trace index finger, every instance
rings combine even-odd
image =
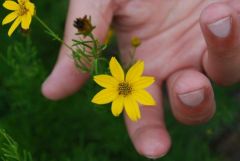
[[[57,100],[72,94],[78,90],[83,84],[88,77],[88,75],[81,72],[75,66],[74,62],[70,56],[71,52],[66,46],[62,45],[57,62],[52,72],[42,86],[42,91],[43,95],[52,100]],[[64,38],[64,42],[71,45],[73,39],[77,39],[75,34],[76,30],[73,26],[74,20],[79,17],[84,17],[84,15],[92,16],[91,17],[94,26],[97,26],[93,32],[94,36],[101,41],[103,41],[107,32],[112,19],[113,13],[113,5],[111,0],[93,1],[95,0],[71,0],[69,4],[68,16],[66,22]]]

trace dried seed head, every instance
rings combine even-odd
[[[86,15],[82,18],[77,18],[74,22],[73,26],[76,28],[77,28],[78,32],[77,34],[85,36],[89,35],[95,27],[95,26],[92,25],[91,21],[91,17],[87,17]]]

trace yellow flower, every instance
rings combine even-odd
[[[131,45],[136,48],[141,45],[141,41],[140,38],[139,38],[135,36],[131,39]]]
[[[138,61],[130,68],[125,77],[124,72],[115,57],[111,58],[109,66],[112,76],[108,75],[100,75],[94,76],[94,81],[101,86],[105,88],[95,95],[91,102],[98,104],[106,104],[112,102],[112,106],[111,109],[114,116],[118,116],[122,113],[124,106],[126,112],[128,116],[132,121],[136,121],[141,118],[140,110],[138,104],[139,103],[143,105],[147,105],[151,106],[156,104],[154,98],[144,89],[151,85],[154,81],[154,77],[142,76],[144,68],[144,61]]]
[[[25,30],[28,30],[31,23],[32,17],[35,13],[35,7],[33,3],[32,3],[28,0],[18,0],[18,3],[12,0],[5,0],[4,4],[3,2],[3,7],[5,7],[7,9],[12,11],[13,12],[9,14],[3,19],[2,24],[3,25],[7,24],[13,21],[14,21],[10,28],[8,32],[8,34],[10,37],[15,30],[20,24],[21,22],[21,28]]]

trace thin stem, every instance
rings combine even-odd
[[[94,63],[95,69],[95,73],[98,74],[98,59],[95,59]]]
[[[47,24],[43,21],[36,15],[34,16],[39,23],[46,29],[50,36],[51,36],[58,41],[64,45],[69,49],[72,51],[74,50],[60,38],[54,31],[49,28]]]
[[[98,57],[98,53],[96,54],[96,50],[97,50],[97,40],[94,37],[92,33],[89,34],[89,36],[92,39],[93,45],[94,45],[93,48],[95,50],[93,51],[94,56]],[[96,55],[95,54],[96,54]]]
[[[135,57],[136,47],[134,47],[131,49],[130,50],[129,54],[130,60],[127,64],[126,69],[128,69],[132,66],[130,65],[133,65],[135,61]]]

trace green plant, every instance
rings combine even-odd
[[[19,146],[18,143],[13,140],[5,131],[5,130],[0,129],[0,141],[1,139],[0,148],[1,160],[4,161],[33,161],[31,154],[27,151],[26,150],[22,150]]]

